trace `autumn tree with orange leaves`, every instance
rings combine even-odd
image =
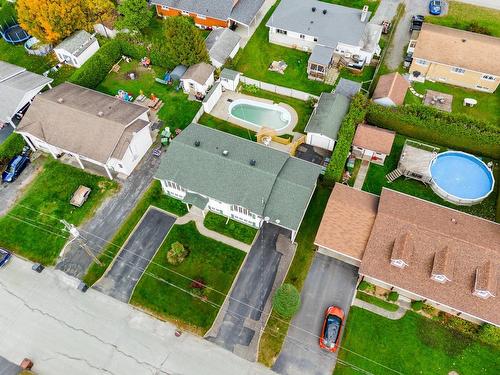
[[[22,28],[42,42],[54,44],[60,41],[74,32],[78,30],[82,30],[92,31],[94,24],[100,22],[104,21],[111,17],[114,11],[114,5],[112,1],[108,0],[17,0],[16,6],[18,21]]]

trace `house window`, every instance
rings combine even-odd
[[[169,10],[169,7],[168,6],[164,6],[164,5],[160,7],[164,10]]]
[[[483,74],[481,78],[481,79],[491,81],[495,81],[496,79],[496,77],[491,75],[485,74]]]
[[[424,59],[416,59],[416,63],[419,65],[423,66],[427,66],[428,65],[428,61],[427,61]]]
[[[231,208],[231,210],[239,213],[242,214],[249,216],[251,215],[250,211],[247,209],[237,205],[232,205]]]
[[[314,37],[314,42],[317,42],[318,40],[318,38],[316,37]]]
[[[166,181],[166,185],[172,189],[180,191],[186,191],[181,186],[176,183],[172,181]]]
[[[490,297],[490,293],[487,291],[479,290],[475,290],[474,294],[479,297],[485,299],[489,297]]]
[[[287,35],[287,31],[285,30],[280,29],[276,29],[276,33],[280,34]]]
[[[443,283],[446,281],[446,277],[444,275],[434,274],[436,275],[432,275],[432,279],[433,279],[438,282]]]
[[[463,74],[465,73],[465,69],[457,67],[454,67],[450,70],[454,73],[459,74]]]
[[[190,16],[189,12],[183,11],[182,10],[181,14],[186,16]]]
[[[310,66],[310,70],[312,71],[319,72],[323,73],[325,69],[324,66],[319,65],[315,64],[311,64]]]
[[[304,34],[300,34],[299,38],[300,36],[300,39],[305,39],[305,35]]]

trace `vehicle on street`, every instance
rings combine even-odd
[[[320,347],[331,352],[335,352],[339,346],[341,334],[341,330],[344,323],[344,314],[343,310],[339,307],[335,306],[330,306],[326,311],[322,330],[319,342]]]
[[[2,174],[2,181],[10,183],[16,180],[17,178],[26,167],[29,163],[30,160],[27,154],[23,153],[22,155],[18,155],[11,159],[11,160],[7,166],[6,170]]]
[[[0,268],[2,268],[10,259],[12,255],[10,252],[4,249],[0,248]]]
[[[429,13],[432,15],[440,15],[442,12],[442,4],[441,0],[431,0],[429,3]]]
[[[420,31],[424,22],[424,18],[426,18],[422,15],[416,15],[412,17],[411,22],[410,28],[410,32],[415,31]]]
[[[80,185],[76,191],[74,192],[72,197],[70,201],[70,204],[77,207],[81,207],[89,197],[91,190],[91,189],[85,186],[81,185]]]

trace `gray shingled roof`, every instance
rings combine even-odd
[[[334,92],[338,94],[340,94],[349,98],[351,98],[361,90],[362,84],[359,82],[357,82],[343,78],[340,78],[340,79],[336,87]]]
[[[336,47],[339,42],[354,45],[358,45],[362,40],[367,21],[361,23],[361,10],[327,3],[315,0],[282,0],[266,24],[267,27],[273,27],[285,30],[316,37],[318,38],[318,43],[327,46]],[[371,13],[369,12],[366,20],[368,20]],[[317,9],[313,13],[312,9],[313,7]],[[323,15],[323,10],[328,11]]]
[[[237,22],[248,26],[253,21],[264,2],[264,0],[239,0],[234,7],[230,16],[231,19]]]
[[[326,66],[329,65],[332,59],[334,51],[334,49],[332,48],[320,45],[316,45],[313,49],[308,61],[310,63],[314,63]]]
[[[290,229],[297,230],[314,189],[321,167],[305,161],[291,157],[288,154],[236,136],[196,124],[191,124],[172,142],[162,159],[160,167],[155,177],[159,179],[173,181],[190,191],[230,204],[234,204],[244,207],[261,216],[270,216],[270,221]],[[256,161],[254,166],[250,165],[250,160]],[[224,150],[228,151],[227,156],[222,155]],[[199,140],[199,146],[194,145]]]
[[[214,73],[215,69],[212,65],[202,62],[196,64],[189,67],[183,75],[181,79],[185,80],[189,79],[194,81],[202,85],[203,85],[209,80],[210,76]]]
[[[211,31],[207,38],[205,42],[210,58],[212,62],[216,61],[222,64],[224,64],[228,57],[238,44],[242,38],[238,34],[226,28],[219,28]]]
[[[344,117],[348,111],[350,103],[349,98],[340,94],[335,94],[323,92],[320,97],[318,104],[310,118],[305,129],[306,132],[322,134],[334,140],[337,140],[337,135]]]
[[[77,57],[83,53],[96,39],[95,37],[86,31],[81,30],[74,33],[70,36],[63,40],[60,44],[55,47],[57,49],[62,49],[68,52]]]
[[[222,20],[227,20],[231,13],[233,6],[233,0],[154,0],[150,2],[155,5],[167,6],[178,10],[190,12]]]
[[[229,80],[235,80],[238,74],[240,74],[240,72],[226,68],[224,68],[221,73],[220,77]]]

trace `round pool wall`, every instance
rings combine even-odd
[[[439,154],[429,163],[429,172],[432,178],[431,187],[435,193],[445,200],[458,205],[473,205],[479,203],[487,197],[493,190],[495,184],[493,173],[483,161],[473,155],[458,151],[448,151]]]

